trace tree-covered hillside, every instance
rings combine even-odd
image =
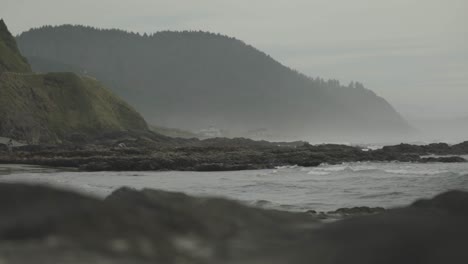
[[[154,124],[196,130],[212,126],[230,131],[237,135],[242,132],[265,130],[272,134],[329,140],[367,139],[371,136],[378,138],[407,134],[412,129],[389,103],[358,83],[345,86],[334,80],[313,79],[282,65],[266,54],[234,38],[203,32],[161,32],[150,35],[142,35],[116,30],[102,30],[89,27],[65,25],[56,27],[47,26],[26,32],[17,37],[21,50],[32,62],[33,70],[44,72],[60,69],[60,65],[68,65],[63,69],[87,73],[102,81],[142,112],[146,119]]]

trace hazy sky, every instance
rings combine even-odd
[[[221,33],[236,37],[268,53],[284,64],[313,77],[334,78],[346,83],[352,80],[361,81],[368,87],[387,99],[402,113],[421,116],[468,115],[468,0],[462,0],[259,0],[196,0],[190,1],[128,0],[0,0],[0,17],[4,18],[11,31],[16,34],[33,27],[49,24],[83,24],[106,28],[118,28],[141,32],[153,32],[161,30],[173,30],[198,29]]]

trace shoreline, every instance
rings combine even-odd
[[[74,168],[83,171],[226,171],[270,169],[282,166],[292,166],[315,167],[321,164],[338,164],[346,162],[380,161],[387,162],[391,161],[425,163],[434,162],[467,162],[459,155],[468,155],[468,141],[451,146],[443,143],[424,145],[415,145],[403,144],[391,146],[386,146],[380,149],[363,149],[359,147],[333,144],[311,145],[305,142],[277,143],[244,139],[228,139],[220,138],[205,140],[185,140],[173,139],[176,143],[166,144],[147,142],[140,138],[119,138],[106,142],[99,141],[90,143],[78,144],[46,145],[33,145],[13,147],[11,152],[0,144],[0,164],[15,164],[36,165],[52,167]]]
[[[74,169],[64,169],[25,165],[0,165],[0,182],[13,182],[54,186],[97,197],[105,198],[113,191],[125,186],[137,189],[150,188],[176,192],[182,192],[198,197],[223,197],[239,201],[244,204],[267,209],[274,209],[295,212],[308,212],[323,216],[329,214],[332,218],[339,214],[360,213],[341,209],[360,209],[364,212],[380,207],[389,209],[402,206],[423,197],[427,198],[442,192],[457,189],[468,191],[466,184],[467,163],[459,164],[425,164],[390,162],[358,162],[335,165],[327,165],[311,168],[293,166],[269,170],[262,170],[222,172],[182,172],[174,171],[112,172],[85,172]]]

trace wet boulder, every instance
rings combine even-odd
[[[334,211],[328,212],[328,214],[335,214],[347,216],[352,215],[362,215],[371,214],[382,213],[386,211],[384,208],[380,207],[369,207],[365,206],[365,207],[342,208],[338,209]]]
[[[468,192],[454,191],[437,196],[432,199],[417,201],[408,207],[388,210],[382,214],[377,214],[347,218],[343,220],[330,223],[311,233],[310,240],[303,246],[298,248],[293,259],[287,263],[308,263],[314,259],[314,263],[329,264],[371,264],[375,263],[386,264],[400,263],[407,264],[421,263],[428,264],[465,263],[468,258],[466,247],[468,240]]]
[[[422,162],[433,162],[450,163],[457,163],[466,162],[468,161],[464,158],[459,156],[448,156],[446,157],[426,157],[421,159]]]
[[[7,145],[0,143],[0,152],[7,152],[9,150]]]

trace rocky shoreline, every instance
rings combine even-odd
[[[76,143],[70,142],[58,145],[30,145],[13,147],[11,151],[4,145],[0,145],[0,164],[23,164],[73,168],[85,171],[145,171],[168,170],[191,171],[221,171],[267,169],[283,166],[290,166],[295,165],[307,167],[317,166],[324,163],[335,164],[346,162],[373,161],[426,162],[467,162],[460,155],[468,155],[468,142],[450,146],[444,143],[424,145],[424,146],[404,144],[392,146],[387,146],[377,150],[369,150],[353,146],[329,144],[321,145],[311,145],[306,142],[277,143],[240,138],[234,139],[217,138],[208,140],[162,138],[158,135],[149,133],[144,135],[125,134],[110,136],[106,135],[97,140]],[[440,155],[429,157],[427,155]]]
[[[339,209],[333,213],[349,216],[343,220],[325,224],[320,216],[312,212],[296,213],[255,208],[222,198],[196,198],[184,194],[145,189],[141,191],[125,188],[119,189],[103,200],[51,188],[18,184],[0,184],[0,263],[63,263],[67,264],[90,263],[198,263],[245,263],[249,264],[268,263],[276,264],[287,263],[353,264],[388,263],[461,263],[468,258],[465,248],[468,241],[468,192],[454,191],[439,195],[429,200],[420,200],[407,207],[389,210],[365,208]]]

